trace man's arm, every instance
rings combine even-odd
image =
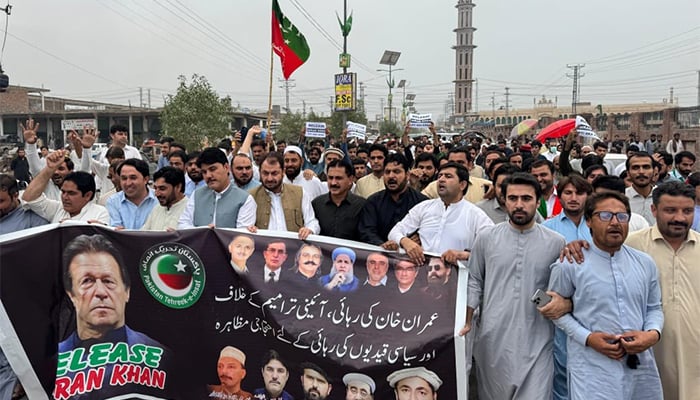
[[[304,221],[304,226],[299,231],[299,237],[301,240],[305,240],[309,234],[320,234],[320,225],[318,220],[315,215],[311,202],[311,200],[307,192],[303,191],[302,200],[302,213]]]
[[[193,228],[194,226],[193,222],[195,205],[195,196],[193,192],[189,198],[187,204],[184,211],[180,216],[178,223],[178,229],[182,229]],[[245,205],[239,209],[239,215],[238,217],[240,221],[241,212],[247,204],[247,200]]]
[[[661,302],[661,293],[658,278],[658,272],[657,268],[653,262],[649,261],[650,265],[645,265],[651,274],[647,298],[647,304],[646,315],[643,328],[643,331],[629,331],[622,334],[623,340],[620,342],[625,349],[630,354],[639,354],[655,344],[660,340],[664,322],[664,317]]]
[[[472,318],[474,310],[480,306],[481,301],[483,294],[485,266],[485,240],[491,235],[481,235],[476,238],[473,250],[473,257],[471,254],[467,263],[467,268],[469,272],[468,279],[467,306],[467,311],[465,321],[465,325],[459,332],[460,335],[466,335],[471,330]]]
[[[424,203],[420,203],[409,210],[408,214],[399,222],[392,229],[388,235],[388,239],[397,243],[406,250],[406,253],[416,262],[421,266],[425,260],[422,247],[408,237],[408,236],[415,232],[420,228],[422,212],[424,207]]]
[[[370,200],[366,201],[362,211],[358,226],[361,241],[375,245],[382,245],[385,241],[379,236],[378,229],[378,212],[376,203]]]
[[[236,228],[247,228],[255,225],[256,221],[257,205],[252,197],[249,193],[245,202],[239,210],[236,223]],[[192,217],[193,219],[194,203],[194,193],[190,201],[192,204]],[[191,226],[180,226],[179,224],[178,228],[187,227],[193,227]],[[180,223],[182,225],[183,220],[181,216]],[[183,215],[187,212],[187,208],[183,214]],[[190,205],[188,201],[188,209]]]
[[[35,200],[43,193],[50,179],[58,167],[63,161],[64,154],[63,150],[58,150],[46,156],[46,167],[40,170],[40,171],[30,183],[22,196],[22,201],[29,202]]]
[[[110,219],[110,226],[120,228],[124,228],[124,225],[119,208],[120,208],[119,196],[115,195],[109,198],[106,204],[106,207],[108,211]]]
[[[36,133],[40,125],[39,123],[35,123],[34,120],[30,118],[25,124],[20,124],[22,130],[25,143],[25,152],[29,167],[30,174],[35,177],[40,173],[43,167],[42,163],[38,155],[38,150],[36,145],[38,138],[37,133]]]

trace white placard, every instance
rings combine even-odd
[[[68,120],[61,120],[61,130],[65,131],[76,130],[83,130],[85,127],[90,126],[93,128],[97,128],[97,119],[70,119]]]
[[[409,123],[411,128],[429,128],[432,121],[432,114],[409,114]]]
[[[576,130],[579,136],[584,137],[600,140],[596,133],[583,117],[577,115],[576,120]]]
[[[353,137],[364,140],[366,135],[366,127],[365,125],[348,121],[347,124],[347,129],[348,131],[347,136],[348,138]]]
[[[306,122],[306,126],[305,137],[322,138],[326,138],[326,123],[322,122]]]

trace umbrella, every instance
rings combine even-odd
[[[516,125],[511,131],[510,139],[511,139],[524,134],[536,127],[538,123],[538,119],[526,119]]]
[[[535,138],[537,140],[544,143],[544,140],[562,137],[566,135],[573,129],[576,127],[576,119],[570,118],[572,119],[565,119],[554,122],[543,129],[539,133]]]

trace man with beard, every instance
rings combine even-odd
[[[320,267],[323,261],[323,256],[320,247],[308,243],[304,243],[297,252],[291,280],[300,284],[304,287],[317,287],[321,271]]]
[[[45,166],[47,162],[41,160],[46,160],[49,158],[39,159],[36,142],[38,141],[37,131],[40,125],[29,118],[25,125],[21,125],[25,142],[25,151],[27,156],[27,160],[29,164],[29,172],[35,179]],[[54,169],[53,173],[50,177],[50,182],[46,182],[45,187],[43,191],[47,199],[61,202],[61,187],[63,180],[69,173],[73,172],[75,163],[70,157],[64,157],[62,162]]]
[[[254,233],[259,229],[298,232],[299,239],[304,240],[311,234],[317,234],[321,231],[318,221],[315,216],[309,195],[299,186],[283,183],[283,167],[284,161],[280,153],[272,152],[266,156],[260,167],[262,185],[250,191],[250,193],[257,204],[256,220],[254,226],[249,226],[249,230]]]
[[[244,153],[238,153],[233,158],[231,162],[231,170],[234,184],[239,188],[246,191],[257,188],[261,185],[260,181],[254,178],[254,170],[252,161],[248,155]]]
[[[167,158],[169,165],[177,169],[182,171],[184,173],[186,170],[186,164],[188,160],[186,152],[179,150],[174,150],[169,153]]]
[[[61,201],[49,199],[44,193],[45,187],[49,182],[49,178],[54,176],[58,168],[66,163],[63,150],[58,150],[46,156],[46,165],[32,181],[24,192],[21,199],[24,207],[31,210],[41,217],[53,223],[57,223],[67,220],[76,220],[86,222],[96,222],[109,225],[110,219],[108,211],[102,206],[96,204],[92,201],[96,190],[94,179],[91,175],[83,171],[71,172],[61,179]]]
[[[505,205],[505,201],[501,191],[501,186],[504,181],[513,174],[521,171],[518,167],[508,163],[502,165],[494,171],[494,183],[491,192],[486,194],[485,199],[475,204],[486,213],[492,221],[496,224],[507,221],[508,215]]]
[[[431,257],[428,262],[426,270],[427,276],[428,286],[423,288],[423,292],[430,296],[436,300],[444,299],[447,296],[448,292],[447,286],[451,275],[452,268],[450,265],[446,265],[442,259],[438,257]]]
[[[684,183],[693,170],[694,164],[696,161],[696,156],[689,151],[681,151],[674,156],[675,169],[670,173],[672,177]]]
[[[221,350],[217,365],[217,373],[220,381],[220,385],[210,385],[206,388],[209,393],[208,397],[221,400],[253,400],[253,395],[241,388],[241,381],[245,378],[246,374],[245,364],[246,356],[242,351],[235,347],[231,346],[226,346]]]
[[[662,387],[653,353],[650,348],[660,340],[664,322],[657,268],[649,255],[623,244],[627,236],[630,206],[626,196],[613,192],[593,194],[586,202],[585,211],[586,221],[591,230],[592,246],[582,252],[585,259],[582,266],[571,262],[554,263],[551,267],[549,289],[565,297],[570,297],[575,305],[574,309],[553,322],[568,334],[567,348],[571,362],[567,366],[571,399],[662,399]]]
[[[320,176],[324,171],[324,164],[321,160],[322,150],[317,147],[312,147],[307,151],[308,159],[309,160],[305,160],[303,168],[305,170],[311,170],[317,175],[315,176]]]
[[[381,253],[373,252],[368,255],[366,259],[367,277],[366,281],[362,285],[362,289],[371,289],[375,288],[386,287],[387,281],[387,274],[389,267],[389,260],[387,256]]]
[[[587,198],[591,195],[593,190],[591,184],[582,177],[576,174],[561,178],[558,185],[557,191],[563,210],[559,215],[545,221],[542,225],[564,236],[567,243],[577,240],[591,241],[591,234],[584,215],[584,208]],[[554,337],[554,360],[555,364],[554,387],[554,400],[568,399],[568,391],[566,369],[567,362],[566,333],[557,327]],[[550,296],[559,296],[553,292],[548,292]],[[545,313],[554,306],[549,306],[547,309],[543,308]]]
[[[159,141],[161,153],[158,158],[158,162],[157,166],[159,170],[160,169],[166,166],[170,166],[169,161],[170,144],[174,142],[174,138],[165,136],[161,138],[160,143]]]
[[[426,201],[415,205],[402,220],[396,224],[389,234],[388,239],[397,243],[406,250],[409,257],[418,265],[423,265],[425,261],[424,251],[440,253],[444,260],[449,263],[455,263],[459,260],[468,260],[477,233],[482,229],[493,224],[490,218],[479,208],[462,198],[466,192],[469,178],[469,171],[465,167],[452,161],[440,167],[437,181],[439,198]],[[410,238],[417,230],[420,240],[420,245]]]
[[[523,173],[515,173],[504,182],[502,188],[510,221],[483,229],[476,238],[468,265],[469,276],[466,324],[460,331],[461,336],[471,331],[474,310],[480,307],[480,325],[476,332],[474,352],[479,393],[479,398],[488,399],[516,398],[527,399],[544,399],[552,397],[553,362],[552,353],[553,328],[551,322],[541,315],[530,301],[530,296],[538,289],[546,288],[549,280],[549,266],[556,260],[566,240],[560,235],[534,222],[538,201],[541,196],[541,186],[533,176]],[[504,251],[504,244],[509,245],[509,251]]]
[[[389,154],[385,161],[383,177],[385,184],[385,189],[369,197],[363,208],[358,228],[360,235],[361,241],[375,245],[379,245],[388,250],[398,250],[398,243],[388,240],[388,235],[391,230],[408,212],[412,207],[429,198],[408,186],[408,171],[410,167],[407,160],[401,153]]]
[[[670,174],[673,168],[673,157],[668,153],[664,151],[658,151],[652,154],[653,160],[657,162],[660,166],[658,176],[655,184],[659,185],[673,179]]]
[[[329,290],[343,293],[355,291],[359,286],[359,279],[354,274],[354,264],[356,257],[355,252],[351,249],[344,247],[337,247],[332,253],[332,259],[333,263],[330,273],[321,277],[319,281],[322,286]]]
[[[492,185],[490,181],[479,177],[475,177],[470,174],[470,178],[467,182],[467,188],[464,195],[464,199],[474,204],[482,200]],[[448,162],[453,162],[465,167],[468,171],[473,162],[469,148],[463,146],[450,149],[447,156]],[[431,199],[435,199],[439,198],[437,182],[433,180],[421,193]],[[500,158],[500,151],[499,156],[492,159],[492,152],[487,157],[490,166],[492,162]]]
[[[232,185],[229,179],[229,164],[225,154],[218,148],[211,147],[203,150],[196,162],[201,171],[207,186],[197,189],[189,199],[185,210],[181,215],[178,225],[178,229],[191,228],[197,226],[240,228],[248,227],[254,225],[257,206],[252,196],[248,193]]]
[[[317,176],[312,176],[311,179],[307,179],[302,173],[303,157],[303,151],[297,146],[290,145],[285,148],[284,153],[284,166],[285,170],[284,183],[296,185],[302,187],[312,200],[328,191],[328,189]]]
[[[278,352],[274,350],[269,350],[264,354],[261,371],[264,383],[264,388],[256,389],[253,393],[253,398],[259,400],[295,400],[292,396],[284,390],[289,377],[289,367],[285,360],[283,360]]]
[[[386,147],[378,143],[373,143],[369,149],[369,160],[372,173],[358,180],[357,183],[356,194],[362,197],[367,198],[373,194],[379,192],[385,188],[382,177],[384,170],[385,160],[388,155],[388,151]]]
[[[319,221],[321,235],[357,241],[361,239],[357,226],[366,200],[350,192],[353,184],[352,178],[354,173],[354,168],[343,160],[334,160],[327,165],[327,184],[329,192],[316,197],[312,202],[314,212]]]
[[[547,160],[537,160],[530,165],[529,171],[536,179],[540,185],[542,197],[539,200],[538,211],[544,219],[549,219],[561,213],[562,209],[561,204],[554,188],[554,176],[555,168],[552,162]]]
[[[187,155],[187,162],[185,166],[186,173],[185,178],[185,196],[191,197],[195,190],[201,187],[207,186],[203,178],[201,171],[197,165],[197,161],[201,153],[198,151],[193,151]]]
[[[188,199],[184,196],[184,189],[185,181],[183,171],[179,170],[172,166],[162,168],[154,173],[153,177],[154,181],[153,185],[155,194],[159,204],[155,206],[143,225],[142,230],[173,231],[177,229],[179,219],[187,204]]]
[[[152,190],[148,188],[149,174],[149,166],[145,161],[138,159],[133,158],[123,161],[117,168],[117,173],[120,178],[120,184],[122,191],[109,198],[106,206],[110,215],[110,225],[119,229],[141,229],[149,215],[158,202]]]
[[[22,230],[42,225],[47,224],[47,220],[39,216],[34,212],[26,209],[20,206],[18,185],[17,180],[9,175],[4,174],[0,174],[0,235]]]
[[[395,393],[395,400],[438,400],[437,393],[443,382],[434,372],[423,367],[413,367],[399,370],[392,373],[387,377],[387,381]]]
[[[302,371],[301,382],[304,395],[304,400],[326,400],[331,393],[332,387],[328,374],[316,364],[308,362],[305,362],[299,365]]]
[[[632,186],[626,189],[625,195],[629,198],[630,207],[633,213],[638,214],[645,218],[650,225],[655,225],[655,219],[651,211],[653,184],[652,185],[653,169],[653,158],[647,152],[636,152],[629,157],[626,161],[627,172],[632,182]]]
[[[422,153],[415,157],[415,168],[410,171],[410,175],[411,187],[419,191],[423,190],[430,183],[434,181],[437,169],[439,165],[437,160],[433,154],[429,153]]]

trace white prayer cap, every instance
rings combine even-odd
[[[417,377],[421,378],[430,384],[435,391],[437,391],[443,382],[435,373],[423,367],[416,367],[414,368],[408,368],[396,371],[389,375],[387,378],[389,384],[393,389],[398,382],[406,378]]]
[[[343,382],[346,386],[354,382],[359,382],[368,385],[372,394],[375,392],[376,386],[374,380],[370,377],[364,374],[356,373],[349,373],[343,376]]]
[[[222,349],[220,354],[220,358],[228,357],[229,358],[233,358],[240,362],[242,366],[245,366],[245,362],[246,358],[245,354],[239,349],[232,346],[227,346]]]
[[[303,154],[301,148],[297,146],[293,145],[289,145],[285,147],[284,154],[286,154],[289,152],[293,152],[297,154],[301,157],[303,158]]]

